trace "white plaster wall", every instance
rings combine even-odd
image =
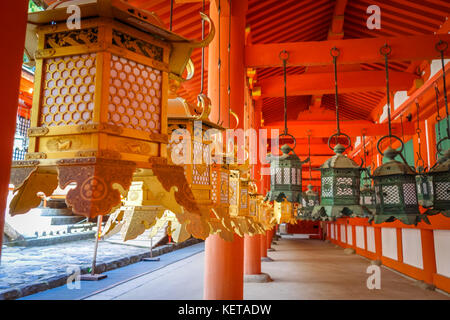
[[[450,278],[450,230],[433,230],[436,261],[437,273]]]
[[[382,255],[386,257],[390,258],[394,260],[398,260],[396,228],[381,228],[382,240]]]
[[[421,234],[419,229],[415,229],[403,228],[402,231],[402,242],[403,262],[407,264],[418,268],[423,269],[422,245],[421,240]]]
[[[365,249],[364,232],[364,227],[362,226],[357,226],[355,227],[356,239],[356,245],[358,248]]]
[[[367,227],[366,231],[367,233],[367,250],[374,253],[376,252],[375,240],[374,227]]]
[[[330,227],[330,234],[332,239],[335,239],[335,228],[334,224],[331,224]]]
[[[397,91],[394,95],[394,110],[396,109],[404,103],[408,98],[407,91]]]
[[[338,240],[338,227],[336,223],[335,226],[335,240]]]
[[[340,241],[344,243],[346,243],[346,234],[345,236],[346,232],[345,234],[346,229],[345,225],[341,224],[341,237]]]
[[[440,59],[434,59],[436,60],[432,60],[432,62],[430,65],[430,78],[432,77],[438,72],[442,70],[442,63]],[[444,65],[446,65],[450,60],[448,59],[444,59]]]
[[[347,243],[351,245],[353,245],[353,240],[352,236],[353,236],[352,230],[352,226],[351,225],[347,225]]]

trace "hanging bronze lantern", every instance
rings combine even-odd
[[[331,48],[331,55],[333,59],[335,80],[336,123],[337,124],[336,133],[329,137],[328,144],[329,148],[335,152],[335,155],[327,160],[320,168],[321,174],[321,194],[320,205],[315,206],[312,213],[313,218],[326,220],[329,219],[335,219],[344,216],[367,216],[370,212],[360,205],[360,181],[361,173],[364,169],[363,164],[359,165],[354,161],[343,154],[345,150],[351,146],[351,140],[348,135],[340,131],[339,116],[337,69],[337,58],[341,52],[336,48]],[[331,142],[334,137],[336,140],[341,136],[346,138],[348,142],[347,148],[338,143],[331,149]]]
[[[284,99],[284,133],[280,135],[280,137],[285,136],[291,137],[295,143],[293,148],[286,144],[281,147],[282,155],[278,156],[269,155],[267,158],[270,162],[271,182],[270,189],[265,199],[269,201],[275,201],[279,203],[285,200],[292,203],[301,203],[302,191],[302,164],[310,160],[309,158],[303,161],[296,155],[294,151],[296,143],[295,137],[288,133],[287,120],[287,107],[286,84],[286,68],[289,55],[284,49],[280,54],[280,58],[283,62],[284,86],[285,90]],[[279,204],[274,208],[282,208]]]
[[[370,179],[371,174],[369,168],[366,168],[362,173],[366,175],[362,179],[364,183],[361,183],[360,198],[360,204],[370,212],[374,211],[376,206],[375,191],[372,186],[371,177]],[[365,134],[363,134],[362,137],[364,163],[366,163],[366,151]]]
[[[397,219],[406,224],[417,224],[420,220],[420,214],[418,204],[415,179],[416,173],[406,162],[402,162],[395,160],[396,155],[400,155],[403,148],[403,142],[398,138],[392,135],[402,143],[401,151],[395,150],[390,147],[383,153],[380,151],[378,152],[390,160],[374,170],[373,176],[376,199],[376,208],[374,220],[376,224],[384,222],[390,222]],[[380,143],[386,136],[379,140],[378,147]]]
[[[303,192],[302,207],[298,209],[298,218],[302,220],[313,220],[312,214],[314,207],[320,204],[319,196],[317,192],[316,192],[311,184],[310,183],[307,187],[307,191]]]
[[[387,44],[380,49],[381,54],[385,56],[386,84],[387,88],[386,92],[387,98],[388,119],[389,131],[388,135],[381,137],[377,144],[377,149],[380,154],[390,160],[379,167],[375,169],[372,178],[374,182],[376,201],[376,207],[374,219],[374,223],[390,222],[397,219],[406,224],[416,224],[424,217],[424,221],[427,221],[426,216],[422,216],[419,211],[415,176],[417,174],[413,168],[407,164],[402,154],[404,144],[402,140],[396,136],[392,134],[391,126],[390,95],[389,86],[388,59],[391,49]],[[401,146],[400,150],[394,150],[390,145],[384,153],[380,149],[381,142],[386,139],[394,139],[400,142]],[[402,157],[403,163],[394,159],[398,155]]]
[[[346,148],[342,144],[338,144],[333,148],[336,155],[327,160],[320,168],[321,173],[322,189],[320,201],[320,205],[315,206],[312,213],[312,217],[325,219],[329,218],[333,219],[345,216],[365,216],[369,214],[365,208],[360,205],[360,178],[363,168],[354,161],[343,154]]]
[[[312,174],[312,165],[310,160],[309,162],[309,180],[310,182],[307,187],[308,190],[305,192],[303,192],[302,205],[297,210],[297,218],[304,220],[313,220],[311,215],[315,205],[319,205],[319,197],[318,193],[314,191],[312,184],[311,186]],[[310,142],[310,135],[308,135],[308,159],[311,159]]]
[[[439,158],[436,164],[430,170],[427,176],[429,177],[428,181],[430,185],[432,203],[432,207],[426,211],[426,214],[433,215],[441,213],[446,216],[450,218],[450,149],[448,149],[443,156]]]
[[[420,190],[418,185],[419,197],[426,206],[431,208],[424,212],[428,215],[435,215],[441,213],[445,216],[450,217],[450,149],[443,151],[441,147],[442,143],[447,140],[450,140],[450,120],[448,106],[446,82],[446,77],[444,57],[444,52],[448,47],[448,43],[441,41],[436,45],[436,49],[441,53],[441,63],[443,76],[443,92],[445,105],[447,129],[446,132],[446,136],[440,139],[437,143],[437,153],[440,157],[435,164],[426,175],[422,174],[417,179],[422,182]],[[439,114],[438,97],[438,89],[436,84],[435,88],[436,92],[436,106],[438,119],[440,118]],[[426,186],[428,189],[424,190]]]
[[[370,182],[371,181],[366,181],[363,185],[360,191],[360,204],[367,209],[372,212],[376,208],[376,204],[375,191]]]
[[[300,159],[289,145],[284,145],[280,148],[283,154],[279,156],[268,155],[268,160],[270,161],[271,183],[271,188],[267,195],[266,200],[270,201],[274,200],[280,202],[285,198],[290,202],[300,202],[302,192],[301,188],[302,182],[302,164],[310,160],[308,159],[301,161]]]

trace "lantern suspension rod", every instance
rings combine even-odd
[[[416,152],[417,156],[417,159],[416,166],[419,167],[419,163],[421,163],[421,166],[424,167],[424,161],[421,155],[421,138],[420,119],[420,114],[419,116],[420,109],[419,102],[417,98],[415,101],[417,113],[417,126],[416,130],[418,142],[418,151]]]
[[[169,27],[170,31],[172,31],[173,21],[173,4],[174,0],[171,0],[170,3],[170,22]],[[203,20],[202,21],[203,23]]]
[[[436,123],[438,124],[437,129],[437,133],[438,137],[437,141],[440,141],[441,139],[441,134],[440,127],[439,123],[442,119],[439,113],[439,91],[437,83],[435,81],[434,85],[435,91],[436,109],[437,114],[436,119]]]
[[[336,116],[336,128],[337,130],[336,135],[336,139],[341,133],[340,131],[339,114],[338,91],[337,72],[337,58],[340,54],[340,50],[335,47],[333,47],[330,52],[332,57],[333,57],[334,73],[335,91],[335,96]]]
[[[386,93],[387,103],[388,119],[388,123],[389,137],[392,137],[391,118],[390,96],[389,81],[388,59],[388,57],[391,52],[391,48],[389,45],[385,44],[380,50],[381,54],[384,55],[385,61],[386,84]]]
[[[220,46],[221,40],[221,23],[220,25],[221,17],[221,1],[219,0],[218,3],[218,53],[219,51],[218,58],[218,106],[219,110],[218,121],[217,123],[219,124],[221,119],[221,114],[220,109],[221,111],[221,44]]]
[[[202,47],[201,62],[201,80],[200,93],[203,93],[204,89],[204,69],[205,47]],[[205,22],[203,18],[202,20],[202,40],[204,40],[205,34]],[[202,12],[205,13],[205,0],[203,0],[202,5]],[[219,109],[219,113],[220,115],[220,111]]]
[[[231,26],[232,2],[233,1],[229,0],[229,20],[228,47],[228,122],[230,126],[231,110],[231,78],[230,80],[231,72]]]
[[[284,135],[288,135],[287,120],[287,79],[286,72],[287,64],[287,60],[289,56],[288,51],[284,50],[280,52],[280,58],[283,62],[283,71],[284,91]]]
[[[311,145],[310,140],[311,136],[309,134],[308,136],[308,159],[310,159],[311,155]],[[312,174],[311,161],[309,161],[309,180],[310,184],[312,180]]]
[[[450,123],[448,105],[447,91],[446,84],[445,64],[444,57],[444,52],[448,47],[448,43],[444,41],[440,40],[436,45],[436,49],[440,52],[441,58],[441,62],[443,77],[443,88],[444,98],[447,120],[447,138],[450,138]]]

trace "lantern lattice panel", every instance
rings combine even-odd
[[[40,117],[40,126],[47,126],[77,125],[92,123],[94,104],[96,65],[96,53],[77,55],[46,59],[44,69],[44,76],[43,93]]]
[[[242,209],[247,209],[248,197],[248,190],[243,188],[241,190],[241,196],[240,201],[241,199],[241,203],[240,205]]]
[[[333,195],[333,178],[331,177],[322,177],[322,197],[332,197]]]
[[[450,182],[437,182],[436,185],[436,199],[442,201],[450,201]]]
[[[201,159],[203,154],[203,159],[201,164],[194,164],[193,169],[193,183],[201,185],[209,185],[210,181],[210,165],[205,163],[207,161],[206,158],[208,156],[209,146],[202,143],[198,141],[194,141],[193,145],[193,149],[194,159]]]
[[[161,71],[152,68],[125,58],[119,57],[112,55],[110,77],[108,116],[109,123],[124,127],[142,131],[160,133],[161,125],[161,108],[160,110],[162,91],[161,89],[162,79]]]
[[[336,183],[336,194],[339,196],[349,196],[353,195],[352,182],[352,178],[348,177],[338,177]]]
[[[230,180],[229,182],[230,190],[230,205],[238,205],[237,201],[238,197],[237,198],[238,185],[239,181],[234,180]]]
[[[432,182],[427,180],[428,181],[422,182],[417,183],[417,193],[419,194],[424,193],[428,193],[431,195],[435,194],[434,193],[433,186]],[[448,200],[450,200],[449,198]]]
[[[228,174],[225,172],[221,172],[221,192],[220,197],[221,203],[228,203],[228,198],[229,188],[228,184],[229,180]]]
[[[412,183],[407,183],[409,184],[404,184],[403,189],[404,199],[404,203],[407,205],[413,205],[417,203],[416,185]]]
[[[379,203],[377,204],[381,203],[381,200],[379,194],[379,188],[380,190],[379,186],[375,186],[375,199],[376,203]]]
[[[398,186],[392,186],[386,185],[388,186],[382,186],[383,196],[383,200],[385,204],[396,204],[400,203],[400,195]]]
[[[212,182],[211,199],[214,203],[218,203],[218,194],[219,192],[217,183],[218,181],[218,172],[215,170],[213,170],[211,176]]]
[[[290,168],[283,168],[283,176],[284,178],[283,183],[285,184],[289,184],[291,183],[289,171],[290,171]]]

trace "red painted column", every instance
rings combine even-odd
[[[437,272],[435,252],[433,230],[427,229],[420,229],[421,235],[422,248],[423,264],[423,268],[425,272],[425,277],[424,282],[429,284],[433,284],[433,276]]]
[[[267,249],[270,249],[271,248],[271,244],[273,235],[274,229],[270,229],[272,230],[267,230],[266,233]]]
[[[262,258],[263,258],[267,257],[267,247],[266,234],[263,234],[259,235],[261,239],[260,243],[261,257]]]
[[[18,102],[19,90],[23,57],[27,16],[28,0],[16,0],[12,1],[4,1],[2,4],[3,13],[0,20],[0,38],[5,47],[0,51],[0,62],[2,73],[0,80],[0,85],[2,104],[2,115],[0,121],[0,134],[2,141],[0,145],[0,151],[1,155],[0,160],[0,259],[2,245],[6,206],[12,157],[12,151],[14,140]]]
[[[209,236],[205,242],[205,263],[204,286],[204,299],[209,300],[243,300],[243,263],[244,243],[243,239],[235,234],[232,242],[224,241],[219,235],[215,234]]]
[[[381,261],[382,255],[382,238],[381,227],[374,227],[375,246],[375,248],[376,254],[375,252],[376,258],[377,260]]]
[[[245,70],[244,65],[245,19],[247,8],[247,1],[233,1],[219,0],[210,2],[210,15],[216,27],[219,27],[218,5],[221,5],[220,22],[220,30],[221,36],[219,49],[218,29],[214,39],[208,49],[208,95],[212,102],[211,120],[215,122],[219,119],[219,91],[220,93],[220,117],[224,127],[229,127],[228,117],[228,32],[231,28],[231,39],[230,52],[232,68],[230,70],[231,90],[230,103],[234,110],[240,117],[240,127],[243,123],[244,105],[244,92]],[[238,300],[243,299],[244,249],[244,239],[235,234],[232,242],[225,241],[217,235],[210,235],[205,242],[205,266],[204,299],[219,299],[228,300],[233,299]],[[220,88],[219,85],[219,73],[218,64],[219,52],[221,61],[220,76]],[[231,27],[229,22],[230,10],[229,4],[232,3],[231,14]]]
[[[244,237],[244,274],[248,275],[261,274],[261,251],[260,246],[261,237],[258,235],[251,236],[246,234]]]

